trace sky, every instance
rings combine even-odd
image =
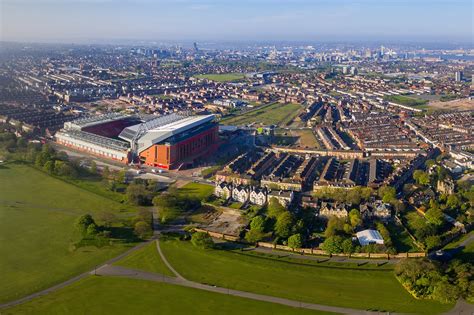
[[[203,41],[207,40],[246,41],[331,41],[392,40],[457,41],[472,43],[474,30],[473,0],[192,0],[0,0],[0,40],[7,41],[52,42],[77,42],[123,40],[144,40],[157,41],[176,40]]]

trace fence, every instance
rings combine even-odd
[[[295,253],[306,254],[318,255],[323,256],[329,256],[361,258],[389,259],[415,258],[426,257],[426,252],[411,252],[394,254],[382,253],[362,253],[342,254],[344,253],[332,254],[328,253],[324,250],[311,248],[299,248],[293,249],[287,246],[283,245],[274,244],[265,242],[257,242],[256,246],[260,247],[278,250],[286,251],[290,251]],[[194,231],[207,233],[211,237],[230,241],[235,242],[241,242],[242,240],[237,236],[229,235],[221,233],[209,231],[204,229],[195,228]]]

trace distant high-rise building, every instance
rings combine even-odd
[[[463,79],[463,72],[461,71],[456,71],[455,74],[455,81],[458,82],[462,81]]]
[[[196,42],[193,43],[194,51],[197,52],[199,51],[198,46]]]
[[[351,67],[350,70],[351,75],[356,75],[358,72],[356,67]]]

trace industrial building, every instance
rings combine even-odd
[[[192,164],[196,159],[215,151],[218,144],[218,125],[214,121],[214,115],[202,115],[172,114],[164,116],[139,117],[132,115],[125,115],[112,113],[105,115],[78,119],[64,124],[64,128],[56,133],[55,138],[58,143],[95,155],[126,163],[138,163],[165,169],[177,169]]]

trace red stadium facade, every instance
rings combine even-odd
[[[188,115],[172,114],[143,120],[136,116],[128,116],[112,113],[106,115],[82,118],[65,124],[64,128],[57,132],[55,136],[57,142],[69,147],[84,151],[90,154],[126,163],[137,163],[165,169],[178,169],[192,165],[200,158],[215,152],[218,146],[218,125],[214,121],[214,115]]]
[[[140,159],[141,163],[154,167],[157,167],[165,169],[175,169],[186,163],[191,163],[196,159],[200,157],[206,156],[214,152],[218,146],[218,126],[216,125],[211,128],[188,138],[175,143],[170,143],[156,144],[148,148],[140,153]]]

